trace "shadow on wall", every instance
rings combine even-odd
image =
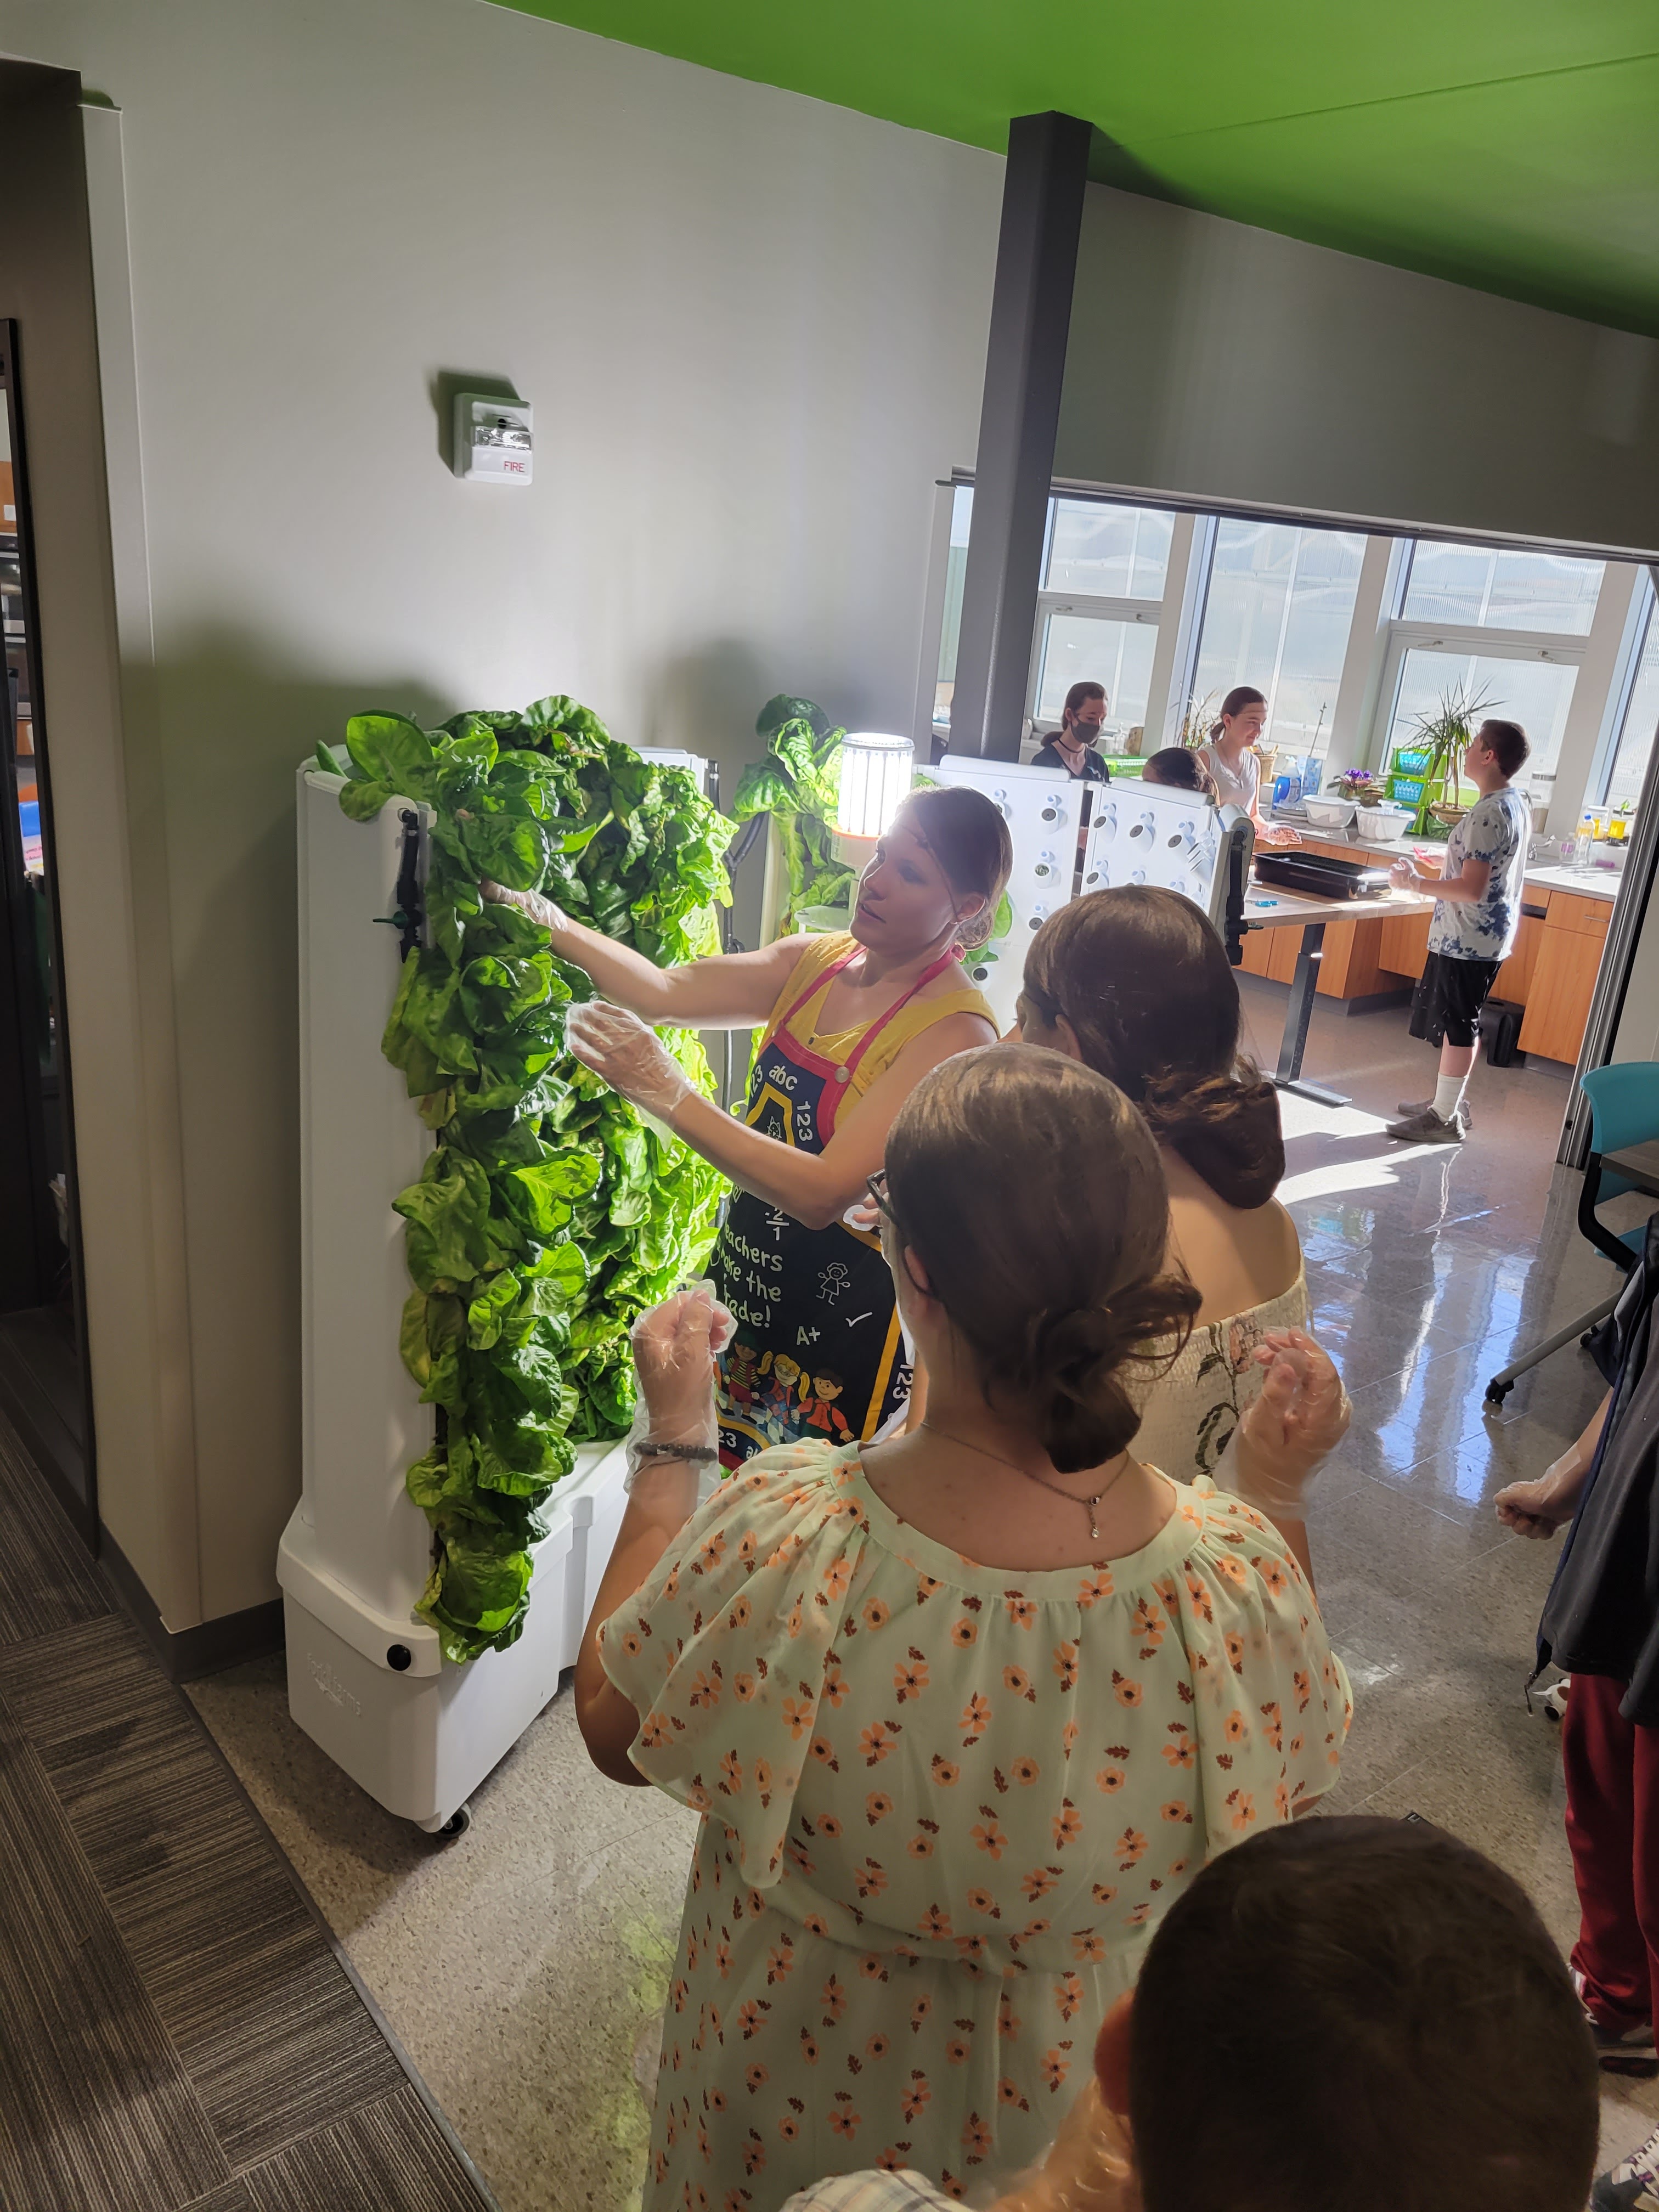
[[[297,943],[295,770],[320,738],[338,746],[348,716],[373,706],[394,706],[433,723],[456,710],[407,674],[317,678],[282,665],[267,644],[244,634],[214,631],[155,671],[154,689],[165,798],[204,1583],[210,1616],[269,1597],[276,1541],[301,1484],[299,1322]]]
[[[646,720],[653,734],[645,743],[679,745],[720,763],[723,800],[728,805],[743,768],[759,756],[763,747],[755,732],[756,720],[766,699],[782,686],[772,682],[749,644],[729,637],[664,660],[649,690]]]
[[[763,666],[748,642],[726,637],[664,661],[650,686],[646,720],[653,734],[637,742],[682,745],[720,763],[723,797],[728,803],[744,768],[761,757],[764,748],[756,733],[757,717],[768,701],[782,691],[815,700],[848,730],[889,726],[908,731],[908,708],[899,723],[884,720],[860,686],[819,669]]]

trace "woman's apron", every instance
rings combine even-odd
[[[872,1439],[907,1402],[912,1381],[890,1277],[877,1237],[854,1231],[841,1222],[814,1231],[751,1193],[735,1194],[708,1266],[718,1294],[738,1324],[720,1363],[717,1396],[721,1461],[729,1468],[775,1443],[813,1437],[837,1444]],[[906,994],[866,1030],[845,1060],[830,1060],[788,1034],[788,1024],[810,999],[827,990],[858,952],[857,948],[817,975],[769,1027],[755,1057],[744,1125],[796,1149],[819,1154],[828,1144],[857,1067],[883,1030],[926,984],[947,969],[957,955],[949,951],[927,969]]]

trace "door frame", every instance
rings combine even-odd
[[[33,1434],[27,1438],[50,1483],[83,1539],[95,1552],[99,1540],[96,1453],[76,1153],[71,1051],[52,796],[47,707],[44,687],[19,325],[15,319],[0,318],[0,402],[8,414],[27,671],[58,1021],[57,1061],[62,1104],[67,1236],[83,1443],[82,1488],[77,1489]],[[6,1004],[8,1041],[21,1055],[26,1048],[22,1030],[27,994],[33,979],[24,973],[28,957],[22,936],[28,892],[22,878],[22,846],[16,809],[14,757],[9,750],[3,796],[7,818],[0,833],[0,878],[10,915],[12,962],[0,985]],[[35,1091],[25,1138],[30,1209],[36,1243],[52,1231],[52,1209],[44,1176],[44,1126]],[[0,731],[9,748],[15,746],[8,683]]]

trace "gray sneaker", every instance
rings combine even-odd
[[[1434,1111],[1432,1098],[1413,1102],[1399,1102],[1396,1111],[1402,1118],[1410,1119]],[[1457,1112],[1466,1133],[1473,1127],[1473,1114],[1466,1097],[1459,1101]]]
[[[1659,2131],[1656,2131],[1637,2151],[1595,2179],[1589,2202],[1590,2212],[1659,2212]]]
[[[1386,1133],[1392,1139],[1412,1144],[1462,1144],[1466,1133],[1466,1127],[1460,1113],[1449,1121],[1443,1121],[1435,1113],[1431,1106],[1387,1127]]]

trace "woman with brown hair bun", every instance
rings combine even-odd
[[[1046,922],[1027,951],[1019,1012],[1021,1040],[1062,1051],[1103,1073],[1140,1108],[1159,1146],[1170,1194],[1169,1261],[1183,1270],[1200,1297],[1190,1338],[1170,1346],[1172,1358],[1144,1403],[1141,1442],[1152,1461],[1182,1480],[1215,1472],[1240,1416],[1260,1388],[1254,1350],[1271,1331],[1306,1328],[1309,1305],[1296,1226],[1273,1196],[1285,1170],[1277,1092],[1240,1058],[1241,1011],[1237,983],[1220,941],[1201,911],[1176,892],[1151,886],[1128,886],[1091,894],[1067,904]]]
[[[714,1432],[710,1352],[730,1320],[702,1291],[684,1293],[641,1322],[635,1340],[650,1438],[577,1665],[576,1714],[594,1763],[618,1782],[650,1782],[702,1814],[665,2025],[645,2211],[775,2206],[823,2175],[874,2165],[914,2168],[953,2195],[1035,2158],[1087,2075],[1091,2042],[1164,1911],[1210,1856],[1308,1807],[1335,1783],[1350,1701],[1299,1560],[1302,1483],[1343,1425],[1335,1370],[1304,1338],[1267,1346],[1273,1372],[1240,1432],[1238,1497],[1171,1481],[1133,1455],[1142,1381],[1183,1340],[1198,1294],[1164,1267],[1168,1201],[1159,1157],[1142,1119],[1102,1076],[1057,1054],[994,1045],[953,1057],[921,1079],[894,1121],[874,1190],[901,1311],[933,1378],[926,1425],[884,1444],[787,1443],[753,1459],[697,1510],[696,1465]]]

